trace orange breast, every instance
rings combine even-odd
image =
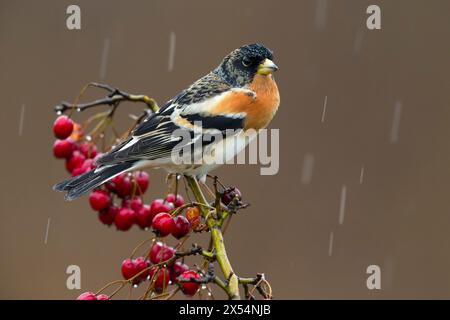
[[[262,75],[256,74],[249,88],[256,93],[256,98],[242,91],[235,91],[231,92],[225,97],[213,108],[216,113],[232,113],[245,112],[246,114],[245,130],[250,129],[258,130],[267,127],[278,109],[280,102],[280,98],[278,88],[274,80],[272,75]]]

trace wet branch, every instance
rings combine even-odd
[[[141,102],[146,104],[151,111],[156,113],[160,109],[156,101],[156,100],[145,95],[137,95],[128,93],[117,88],[115,88],[105,84],[95,83],[94,82],[87,85],[87,87],[96,87],[107,91],[109,94],[105,97],[91,102],[78,104],[76,103],[62,102],[54,108],[56,113],[64,113],[69,110],[80,112],[84,111],[90,108],[103,105],[108,105],[112,107],[111,113],[115,113],[114,112],[121,102],[127,101],[134,102]],[[82,94],[85,90],[83,88]]]

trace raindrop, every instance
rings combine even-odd
[[[204,283],[201,287],[202,290],[205,290],[206,289],[206,285]]]
[[[394,108],[394,112],[393,119],[390,136],[390,142],[393,143],[397,143],[399,138],[399,132],[400,124],[402,109],[402,103],[401,101],[397,101]]]
[[[344,217],[346,204],[347,193],[347,189],[346,185],[343,185],[341,191],[341,198],[339,212],[339,224],[342,225],[343,225],[344,221]]]
[[[168,67],[168,71],[173,71],[174,65],[175,54],[176,46],[176,36],[175,32],[171,31],[170,36],[169,43],[170,41],[169,48],[169,52]]]
[[[324,102],[323,105],[323,109],[321,121],[323,123],[325,120],[325,116],[327,104],[328,96],[325,96]]]
[[[315,25],[318,30],[323,29],[326,27],[327,13],[327,0],[317,0],[316,3],[315,21]]]
[[[334,234],[332,231],[330,234],[329,241],[328,256],[332,257],[333,248],[334,238]]]
[[[364,165],[361,167],[360,175],[360,179],[359,181],[361,185],[363,183],[364,173],[365,170]]]
[[[20,116],[19,127],[19,136],[22,135],[24,122],[25,110],[25,105],[23,104],[21,108]]]
[[[304,184],[308,184],[311,182],[313,174],[314,164],[314,156],[311,154],[307,154],[304,156],[302,172],[301,181]]]
[[[62,111],[58,110],[56,113],[58,116],[61,115],[62,115]]]
[[[132,288],[133,287],[134,288],[138,288],[138,284],[133,284]]]
[[[105,79],[106,73],[108,56],[110,48],[110,40],[109,38],[105,38],[104,40],[102,53],[101,57],[100,70],[100,79]]]
[[[81,112],[82,109],[79,107],[75,110],[78,112]]]

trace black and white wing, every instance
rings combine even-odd
[[[195,141],[202,139],[202,147],[214,141],[202,138],[204,134],[215,134],[220,133],[226,136],[226,131],[230,129],[240,129],[244,128],[245,114],[213,114],[209,112],[232,88],[216,75],[211,73],[196,82],[165,105],[158,113],[152,114],[141,124],[136,128],[128,138],[109,152],[97,160],[97,165],[111,165],[126,161],[147,160],[164,163],[170,160],[173,152],[185,150],[189,145],[193,148],[200,146]],[[180,137],[191,137],[180,144]]]

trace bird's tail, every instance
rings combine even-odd
[[[66,197],[67,200],[72,200],[76,199],[111,179],[120,174],[127,171],[131,170],[136,161],[129,161],[105,166],[101,166],[88,172],[83,174],[66,180],[57,184],[53,188],[54,190],[63,192],[65,191],[67,192]]]

